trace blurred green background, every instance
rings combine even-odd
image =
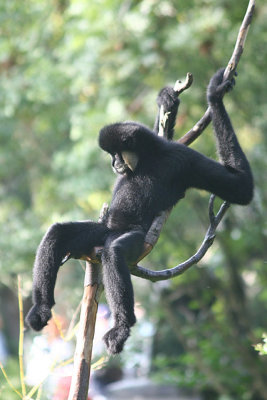
[[[238,31],[248,2],[225,0],[142,0],[71,0],[9,0],[0,3],[0,273],[0,309],[10,357],[16,357],[18,332],[17,275],[21,273],[26,310],[30,305],[32,265],[36,248],[47,227],[55,221],[97,219],[102,202],[110,200],[114,176],[111,170],[109,157],[98,148],[97,139],[100,128],[105,124],[122,120],[138,120],[152,127],[156,112],[155,99],[160,88],[183,78],[189,70],[194,75],[194,85],[182,95],[176,130],[176,140],[188,131],[206,110],[205,91],[210,78],[219,67],[226,65],[232,53]],[[201,263],[180,277],[168,282],[151,284],[135,277],[134,282],[136,297],[156,327],[152,357],[152,374],[159,380],[202,392],[204,399],[258,400],[267,399],[267,357],[258,355],[253,346],[267,329],[267,240],[266,209],[267,195],[266,162],[267,126],[266,79],[267,57],[267,6],[265,0],[256,0],[257,7],[239,66],[236,86],[225,102],[240,141],[250,161],[255,179],[255,194],[253,202],[247,207],[232,206],[218,231],[215,243]],[[152,268],[170,268],[192,255],[200,244],[208,225],[207,207],[209,194],[191,190],[173,211],[156,247],[142,264]],[[69,319],[80,301],[83,290],[83,270],[78,262],[71,261],[60,271],[56,292],[57,310],[67,310]],[[212,130],[210,126],[192,147],[215,159],[216,154]]]

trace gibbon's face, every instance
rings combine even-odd
[[[134,172],[138,162],[138,157],[135,152],[127,151],[122,151],[122,154],[116,153],[112,156],[112,167],[114,172],[119,174],[123,174],[128,172],[130,171]]]

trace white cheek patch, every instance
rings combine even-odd
[[[130,170],[134,171],[137,165],[138,161],[138,155],[137,157],[136,153],[129,151],[122,151],[121,155],[125,163],[128,167]]]

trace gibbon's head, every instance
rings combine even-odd
[[[112,158],[112,166],[115,171],[120,174],[129,173],[133,173],[140,162],[155,152],[159,145],[160,140],[156,134],[143,125],[133,122],[125,122],[121,123],[117,123],[103,127],[99,134],[99,145],[102,149],[110,154]]]
[[[134,172],[137,166],[139,158],[138,151],[139,142],[140,132],[140,125],[135,123],[129,122],[124,123],[116,123],[105,127],[100,131],[99,136],[99,143],[100,147],[111,155],[112,159],[112,167],[114,171],[119,174],[129,173]]]

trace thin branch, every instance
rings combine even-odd
[[[224,216],[227,210],[230,206],[229,202],[224,202],[221,206],[216,216],[213,209],[215,196],[213,194],[210,199],[209,206],[209,214],[210,224],[204,239],[199,249],[194,255],[184,262],[170,269],[166,269],[159,271],[154,271],[150,270],[138,265],[130,267],[131,273],[136,276],[149,280],[153,282],[170,279],[180,275],[192,266],[198,263],[204,256],[209,248],[213,243],[215,236],[216,229],[218,225]]]
[[[177,80],[174,86],[174,91],[177,92],[177,96],[179,96],[183,91],[187,89],[192,85],[193,81],[193,77],[192,73],[188,72],[186,78],[184,82]]]
[[[24,372],[23,355],[24,347],[23,349],[24,335],[24,328],[23,307],[22,293],[21,284],[21,278],[19,274],[17,278],[18,286],[18,294],[19,314],[19,318],[20,322],[19,327],[20,327],[19,332],[19,353],[18,351],[19,359],[19,364],[20,376],[21,388],[23,399],[26,395],[26,391],[25,378]]]
[[[255,7],[255,0],[250,0],[248,5],[247,10],[240,28],[237,38],[234,50],[226,68],[224,74],[224,80],[231,79],[233,76],[243,52],[246,38],[252,19]],[[208,108],[203,116],[194,126],[191,130],[186,133],[183,137],[178,140],[178,142],[186,145],[190,145],[204,130],[208,126],[211,121],[211,114],[209,106]]]

